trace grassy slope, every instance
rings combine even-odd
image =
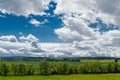
[[[61,75],[47,76],[9,76],[3,77],[5,76],[0,76],[0,80],[120,80],[120,74],[80,74],[76,75]]]

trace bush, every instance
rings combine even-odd
[[[110,73],[114,73],[118,72],[117,69],[117,63],[109,63],[108,66],[108,72]]]
[[[21,64],[17,64],[17,72],[16,70],[17,75],[18,75],[22,76],[26,74],[26,69],[25,64],[19,63]]]
[[[47,61],[41,61],[39,65],[39,74],[44,75],[50,75],[52,72],[50,63]]]
[[[34,71],[35,71],[32,65],[27,65],[26,68],[26,75],[34,75]]]
[[[60,64],[59,62],[58,70],[58,74],[62,74],[62,75],[66,74],[70,74],[70,64],[67,62],[61,62]]]
[[[17,66],[18,68],[17,64],[11,64],[10,70],[12,75],[16,76],[18,71],[17,70]]]
[[[9,72],[9,66],[7,64],[3,63],[1,63],[0,66],[0,75],[5,76],[7,76]]]
[[[100,67],[101,73],[108,73],[109,72],[108,69],[108,64],[101,64]]]
[[[72,65],[71,68],[71,74],[78,74],[82,73],[83,69],[82,71],[82,65]]]

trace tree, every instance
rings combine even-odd
[[[34,70],[33,65],[27,65],[26,68],[26,75],[33,75],[34,74]]]
[[[9,66],[7,64],[3,63],[1,63],[0,66],[0,74],[4,76],[8,76],[7,75],[9,72]]]
[[[47,61],[41,61],[39,65],[39,74],[44,75],[50,75],[52,71],[51,70],[51,66],[49,62]]]
[[[67,62],[61,62],[60,64],[59,62],[58,73],[59,74],[70,74],[70,64]]]
[[[16,71],[17,75],[25,75],[26,73],[26,71],[25,64],[19,63],[21,64],[17,64],[17,73]]]
[[[17,66],[18,68],[17,64],[11,64],[11,66],[10,70],[15,77],[17,74]]]

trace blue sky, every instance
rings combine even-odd
[[[61,19],[61,15],[54,15],[54,12],[53,12],[56,6],[56,3],[52,2],[49,3],[49,8],[50,9],[46,10],[45,11],[46,14],[50,14],[49,16],[47,15],[36,15],[30,14],[29,17],[21,16],[17,16],[13,14],[9,14],[5,13],[7,14],[0,13],[1,16],[3,16],[4,14],[5,18],[4,17],[0,17],[0,35],[16,35],[14,36],[18,37],[21,35],[18,33],[22,32],[24,36],[25,35],[32,34],[39,38],[41,42],[59,42],[61,41],[54,32],[54,28],[55,29],[62,27],[63,24]],[[47,22],[36,27],[34,26],[36,25],[30,24],[30,20],[32,19],[35,19],[40,22],[45,21],[43,20],[47,20]]]
[[[14,0],[0,0],[0,55],[3,56],[29,56],[44,56],[61,57],[65,56],[69,57],[74,56],[88,56],[92,57],[97,56],[105,56],[116,57],[120,57],[120,53],[119,55],[120,49],[120,22],[119,24],[120,18],[120,10],[118,6],[120,6],[120,1],[118,0],[71,0],[73,1],[65,0],[35,0],[37,1],[29,0],[22,0],[18,1]]]

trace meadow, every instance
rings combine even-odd
[[[106,63],[116,62],[115,61],[114,59],[108,60],[91,60],[83,59],[85,60],[76,61],[78,62],[74,61],[76,62],[70,61],[49,61],[47,62],[53,63],[64,62],[68,62],[72,64],[81,64],[92,63],[96,62],[103,63],[107,64]],[[36,65],[34,66],[40,65],[38,64],[42,61],[31,61],[27,60],[29,61],[20,60],[16,61],[18,60],[14,61],[8,61],[4,60],[6,61],[0,61],[0,63],[4,63],[11,64],[21,63],[29,65]],[[120,60],[118,60],[118,63],[120,63]]]
[[[37,76],[39,75],[33,76],[0,76],[0,80],[119,80],[120,78],[120,74],[115,74],[111,73],[113,74],[82,74],[68,75],[59,75],[45,76]]]

